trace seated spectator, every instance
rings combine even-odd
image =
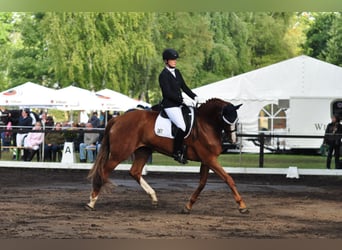
[[[58,122],[57,122],[52,130],[52,132],[47,132],[45,135],[44,157],[44,160],[48,161],[52,161],[55,162],[56,160],[57,153],[62,151],[61,150],[63,149],[65,140],[64,135],[61,131],[62,131],[62,124]]]
[[[96,150],[96,144],[99,138],[99,134],[98,133],[90,132],[85,132],[84,135],[84,141],[79,145],[80,157],[80,162],[86,162],[88,159],[88,162],[93,163],[94,161],[94,153]],[[86,130],[90,130],[94,128],[93,127],[91,123],[87,123],[86,126]]]
[[[89,120],[88,122],[92,124],[93,128],[97,128],[99,127],[101,122],[99,118],[98,119],[98,115],[97,112],[93,112],[92,116]]]
[[[19,132],[17,132],[16,137],[16,142],[18,147],[20,147],[24,145],[24,138],[27,137],[28,133],[26,132],[21,131],[21,130],[30,129],[32,128],[32,123],[33,121],[30,115],[30,109],[26,108],[22,110],[21,115],[18,120],[18,122]]]
[[[75,123],[73,124],[73,128],[75,131],[75,136],[73,140],[75,149],[76,152],[80,152],[80,151],[79,147],[80,143],[84,142],[84,134],[85,133],[79,132],[84,130],[86,126],[86,123],[81,123],[79,124]]]
[[[31,161],[33,157],[38,150],[44,139],[44,133],[34,132],[29,132],[27,136],[24,139],[24,153],[23,160],[26,161]],[[42,130],[42,127],[41,122],[36,122],[32,130]]]
[[[10,121],[9,120],[6,126],[6,130],[8,130],[1,133],[2,145],[5,146],[11,146],[12,140],[12,132],[8,131],[11,130],[12,130],[12,122]],[[7,149],[3,149],[3,151],[9,151],[9,149],[5,148]]]

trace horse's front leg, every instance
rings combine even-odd
[[[249,211],[245,203],[239,193],[236,187],[235,183],[233,179],[229,174],[225,172],[221,165],[217,162],[217,159],[213,160],[212,160],[210,164],[208,164],[213,171],[227,183],[231,190],[233,194],[235,200],[238,204],[240,213],[249,213]]]
[[[184,213],[190,213],[190,212],[192,209],[193,204],[197,201],[199,195],[205,186],[206,185],[209,173],[209,168],[207,165],[203,164],[201,164],[200,171],[200,179],[199,184],[197,188],[191,196],[189,200],[185,206],[182,211]]]

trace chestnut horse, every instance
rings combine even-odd
[[[101,147],[94,164],[88,175],[92,182],[93,189],[90,195],[90,201],[86,206],[87,209],[93,210],[101,189],[108,181],[108,177],[119,163],[127,159],[130,155],[134,153],[134,160],[130,170],[130,174],[151,197],[153,205],[158,205],[158,200],[155,191],[142,177],[142,169],[154,150],[171,157],[173,149],[173,140],[171,139],[157,136],[154,131],[154,125],[159,112],[144,110],[135,110],[124,114],[110,120],[105,128],[105,132]],[[184,141],[187,146],[187,159],[201,162],[200,171],[200,179],[198,187],[191,196],[182,212],[189,213],[203,188],[205,187],[210,169],[213,171],[227,183],[231,190],[235,200],[238,204],[238,208],[241,213],[248,213],[248,210],[235,185],[234,181],[230,175],[226,173],[219,163],[217,159],[222,150],[221,143],[221,137],[223,129],[228,134],[232,133],[232,128],[235,124],[237,120],[237,110],[241,105],[237,106],[219,99],[215,98],[209,100],[198,108],[195,125],[190,134]]]

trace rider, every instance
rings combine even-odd
[[[174,159],[184,164],[188,162],[185,158],[182,146],[185,134],[186,126],[183,117],[181,109],[181,105],[183,105],[183,99],[181,91],[182,90],[197,103],[198,99],[197,95],[190,90],[186,84],[180,72],[176,67],[176,61],[179,56],[177,52],[173,49],[169,48],[164,50],[162,54],[163,59],[165,64],[165,68],[162,71],[159,76],[159,83],[162,93],[163,99],[161,103],[162,107],[169,118],[178,128],[175,136],[173,150],[173,155]]]

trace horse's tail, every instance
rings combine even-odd
[[[109,158],[110,152],[110,139],[109,132],[113,125],[114,125],[116,118],[114,118],[110,120],[106,126],[101,144],[101,146],[93,166],[91,169],[88,174],[88,178],[92,181],[93,188],[96,189],[100,189],[102,185],[106,183],[108,181],[103,178],[103,172],[105,164]]]

